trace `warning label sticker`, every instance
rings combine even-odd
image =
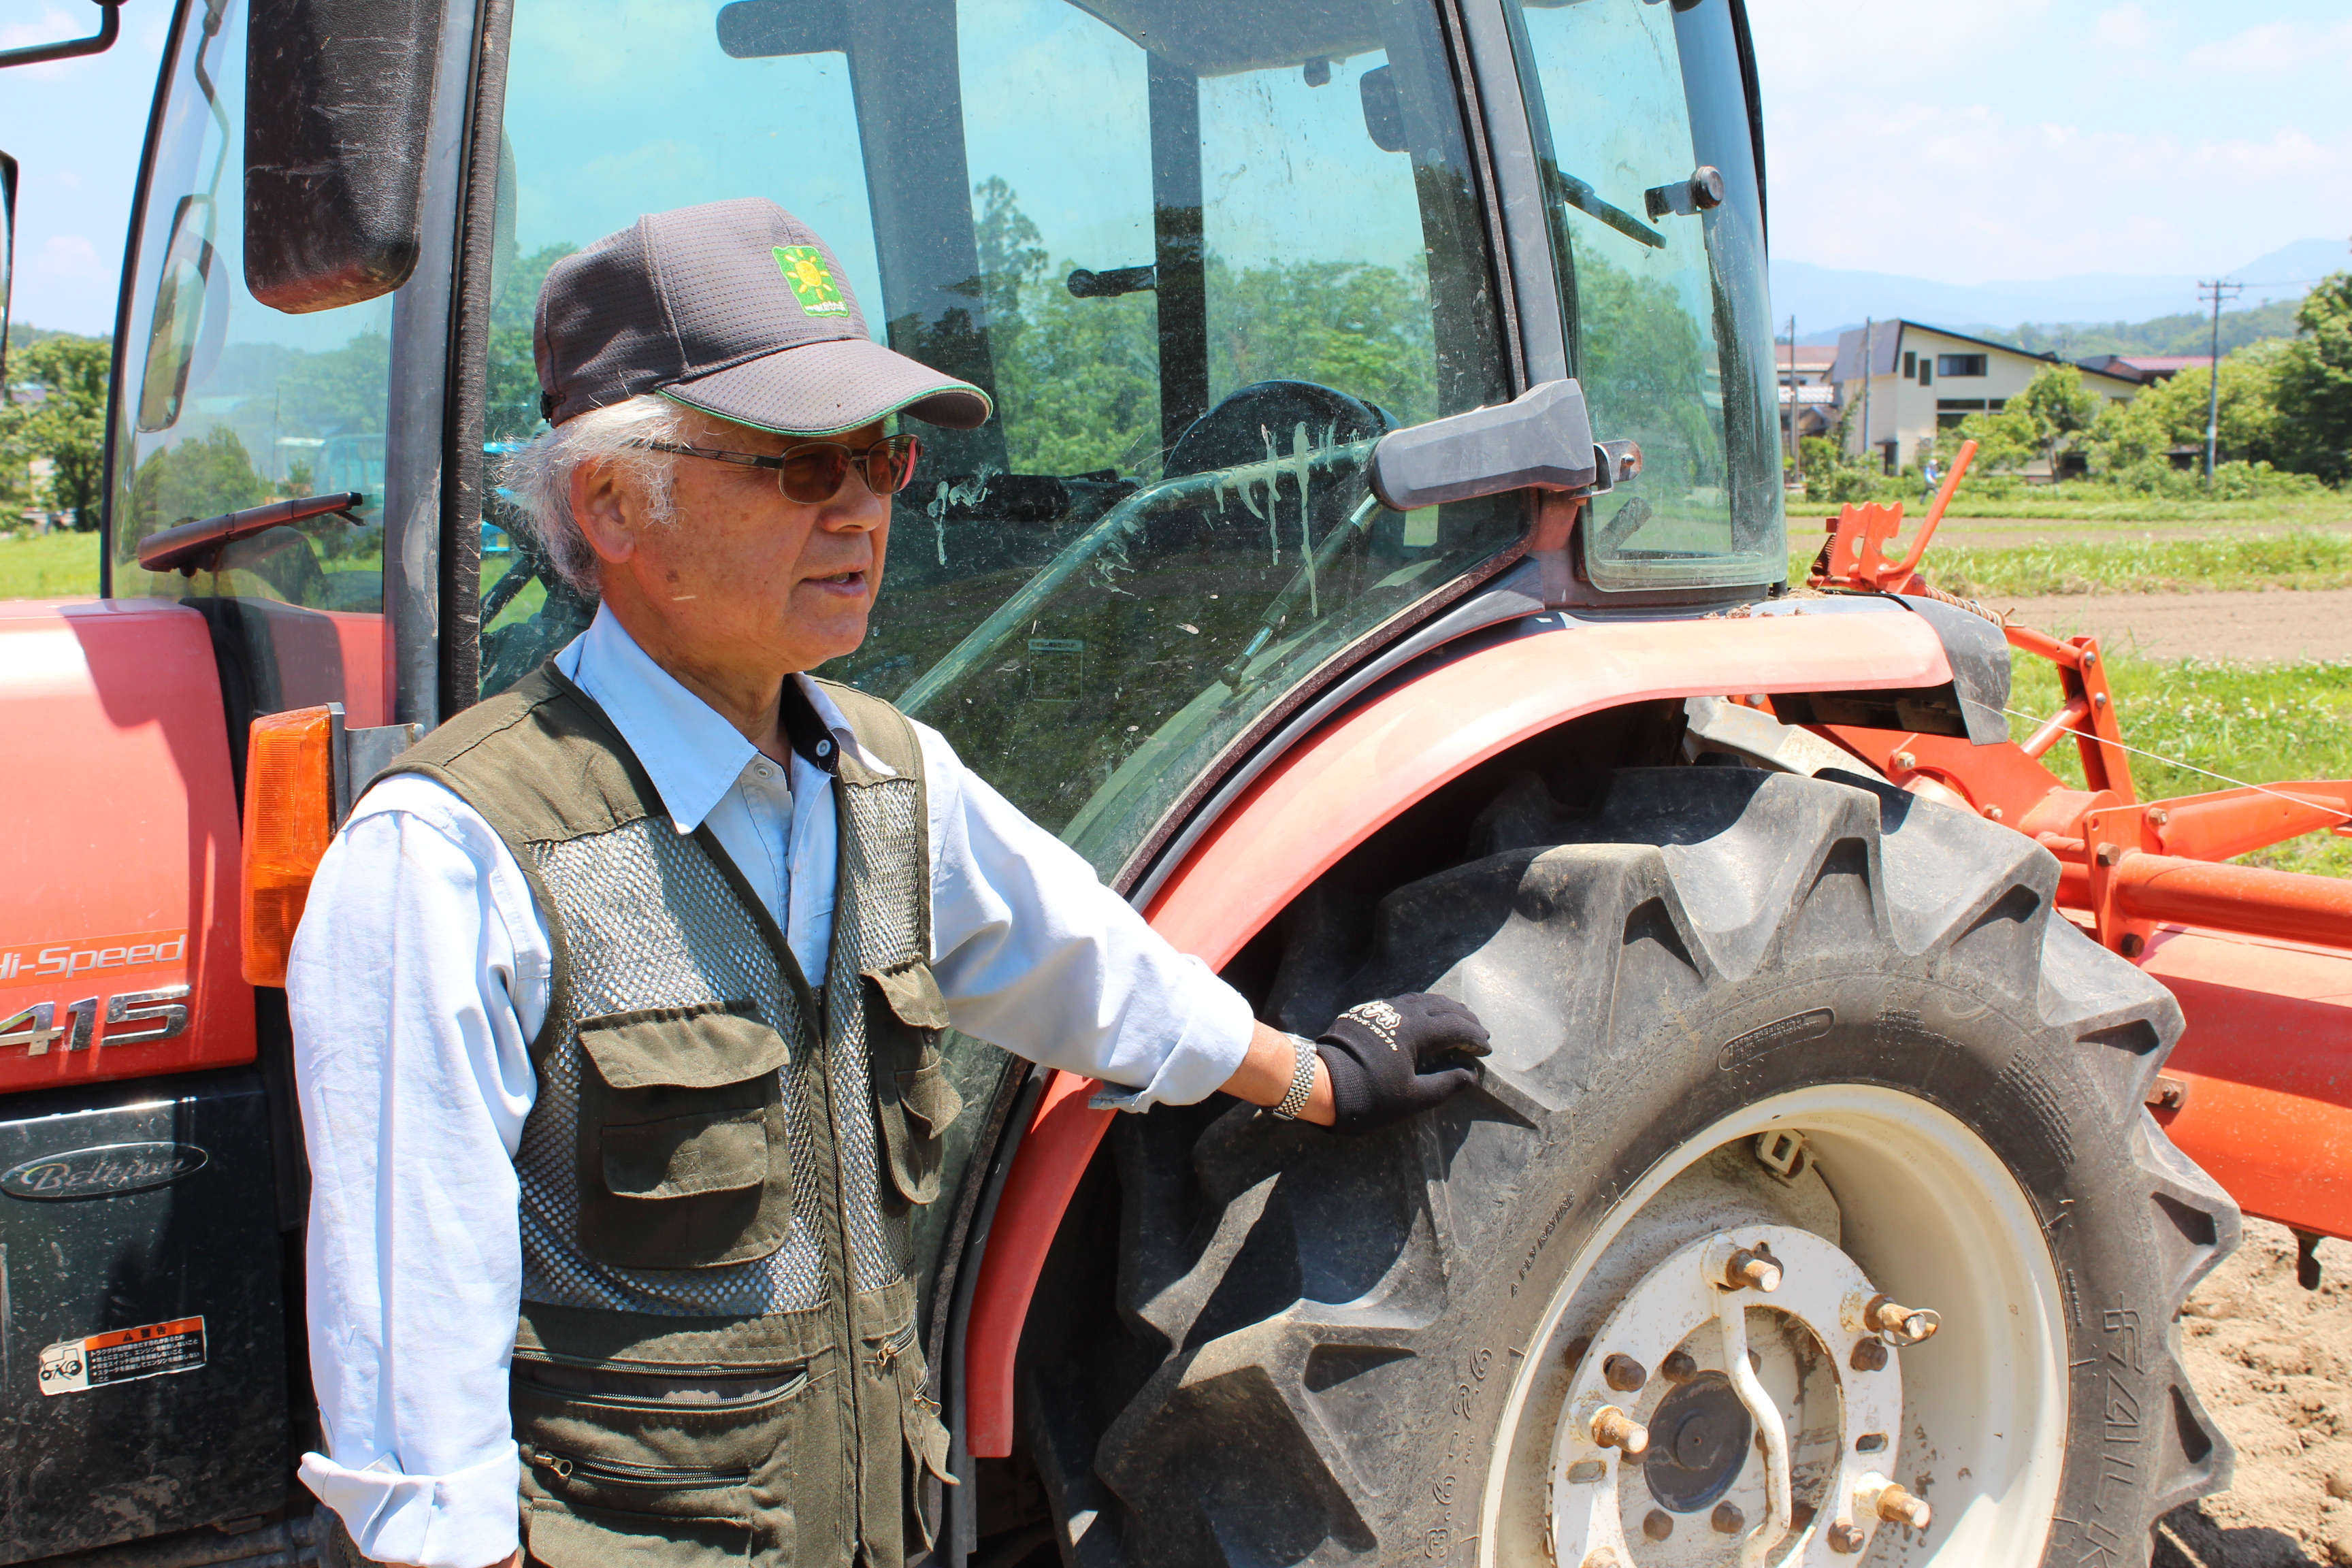
[[[42,1394],[50,1395],[200,1368],[205,1363],[205,1321],[199,1316],[112,1331],[50,1345],[40,1351],[38,1377]]]

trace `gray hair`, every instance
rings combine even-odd
[[[573,588],[593,598],[597,591],[596,557],[572,510],[571,489],[572,475],[583,463],[606,462],[618,465],[643,487],[652,521],[665,526],[674,521],[673,458],[641,446],[646,441],[686,442],[696,433],[689,410],[657,394],[644,394],[617,404],[584,411],[506,455],[499,466],[499,480],[529,532],[557,574]]]

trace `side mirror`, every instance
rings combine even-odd
[[[1476,409],[1389,433],[1375,447],[1370,462],[1370,485],[1383,506],[1402,511],[1530,488],[1558,491],[1586,491],[1607,488],[1619,477],[1604,453],[1597,449],[1580,383],[1571,378],[1538,384],[1507,405]]]
[[[374,299],[401,286],[415,268],[421,250],[424,170],[447,0],[254,0],[248,26],[246,82],[244,267],[247,288],[262,302],[289,314],[318,311]]]
[[[17,181],[17,163],[13,157],[0,152],[0,402],[5,402],[7,333],[11,317],[10,299],[13,278],[13,244]]]

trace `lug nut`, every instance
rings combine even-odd
[[[1826,1534],[1827,1542],[1832,1552],[1843,1554],[1853,1554],[1860,1552],[1866,1543],[1864,1534],[1859,1527],[1850,1522],[1840,1521],[1832,1525]]]
[[[1669,1353],[1660,1364],[1660,1374],[1677,1386],[1690,1382],[1697,1376],[1699,1369],[1694,1358],[1685,1352],[1678,1349]]]
[[[1639,1362],[1626,1355],[1612,1353],[1604,1360],[1602,1367],[1603,1379],[1611,1388],[1622,1392],[1631,1392],[1642,1388],[1648,1381],[1648,1373]]]
[[[1781,1281],[1781,1267],[1762,1249],[1738,1248],[1730,1255],[1726,1272],[1725,1283],[1731,1290],[1752,1288],[1764,1292],[1775,1291]]]
[[[1860,1372],[1877,1372],[1885,1368],[1890,1359],[1888,1349],[1882,1341],[1875,1338],[1866,1338],[1856,1343],[1850,1357],[1850,1364],[1853,1370]]]
[[[1715,1531],[1727,1535],[1739,1533],[1745,1529],[1746,1521],[1743,1510],[1729,1501],[1717,1503],[1710,1517],[1710,1524]]]
[[[1899,1484],[1890,1483],[1880,1491],[1876,1503],[1876,1511],[1881,1521],[1906,1525],[1915,1530],[1925,1531],[1931,1521],[1932,1510],[1926,1501],[1912,1495]]]
[[[1873,1299],[1864,1310],[1865,1325],[1905,1344],[1915,1344],[1933,1336],[1939,1327],[1939,1315],[1933,1310],[1903,1307],[1883,1295]]]
[[[2121,850],[2117,845],[2108,842],[2101,842],[2095,847],[2095,858],[2100,866],[2112,867],[2117,864],[2121,858]]]
[[[1643,1525],[1643,1533],[1650,1541],[1662,1542],[1669,1538],[1673,1532],[1675,1526],[1673,1518],[1664,1510],[1654,1509],[1647,1513]]]
[[[1650,1436],[1645,1428],[1614,1405],[1603,1405],[1592,1417],[1590,1429],[1592,1440],[1601,1447],[1618,1448],[1629,1458],[1637,1458],[1646,1451]]]

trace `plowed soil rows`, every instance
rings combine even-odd
[[[2162,1523],[2153,1568],[2305,1568],[2309,1564],[2352,1565],[2352,1247],[2332,1240],[2320,1244],[2321,1289],[2307,1292],[2297,1283],[2295,1238],[2284,1226],[2249,1219],[2242,1247],[2193,1293],[2182,1319],[2189,1371],[2208,1408],[2237,1447],[2236,1477],[2230,1490],[2173,1512]]]
[[[2256,663],[2352,660],[2352,588],[2311,591],[2216,592],[2171,595],[2108,594],[1991,600],[1987,607],[2008,612],[2012,620],[2060,637],[2093,632],[2109,649],[2162,660],[2195,658],[2227,663]]]

